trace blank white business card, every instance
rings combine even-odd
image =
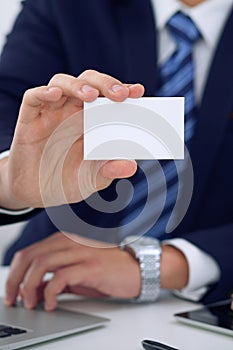
[[[114,102],[106,98],[99,98],[93,102],[84,104],[84,160],[135,159],[184,159],[184,97],[143,97],[138,99],[133,99],[129,98],[122,102]]]

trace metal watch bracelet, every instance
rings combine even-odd
[[[140,268],[141,274],[141,290],[140,294],[137,298],[131,299],[131,301],[138,302],[148,302],[155,301],[158,297],[160,289],[160,263],[161,249],[160,242],[155,238],[150,237],[146,237],[128,236],[121,243],[122,249],[126,250],[138,260]]]

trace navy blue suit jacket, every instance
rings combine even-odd
[[[146,96],[153,96],[157,86],[157,55],[155,25],[152,8],[149,0],[88,0],[84,1],[48,0],[27,0],[11,34],[2,56],[0,67],[0,129],[1,135],[0,146],[2,151],[9,148],[18,111],[23,92],[30,87],[46,84],[55,73],[62,72],[77,76],[86,69],[95,69],[114,76],[125,82],[140,82],[145,86]],[[222,35],[211,67],[202,102],[198,110],[198,121],[191,147],[191,154],[194,170],[194,191],[190,207],[185,217],[177,229],[173,232],[173,236],[185,238],[215,258],[222,271],[221,280],[211,288],[202,301],[207,302],[227,297],[233,288],[232,274],[233,270],[233,184],[232,180],[233,168],[233,74],[232,66],[233,58],[233,17],[232,12]],[[42,238],[47,234],[52,233],[55,229],[43,212],[30,227],[31,239],[27,232],[8,253],[7,261],[14,251],[36,239]],[[110,221],[117,221],[121,218],[116,214],[112,220],[107,214],[103,216],[87,207],[84,202],[75,206],[81,215],[94,224],[108,227]],[[115,181],[107,190],[103,191],[103,195],[110,200],[115,196]],[[39,220],[42,229],[38,231],[36,226]],[[38,233],[35,239],[35,229]]]

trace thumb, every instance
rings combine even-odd
[[[109,186],[114,179],[121,178],[126,178],[132,176],[136,172],[137,166],[136,161],[132,160],[112,160],[110,161],[84,161],[79,169],[79,175],[78,173],[79,183],[79,188],[81,193],[82,199],[86,198],[96,191],[102,190]]]
[[[132,160],[112,160],[104,163],[102,167],[100,168],[99,175],[103,178],[112,180],[118,178],[125,178],[130,177],[134,175],[137,169],[137,165],[136,161]]]
[[[99,190],[103,189],[109,186],[114,179],[128,178],[134,175],[137,169],[137,165],[136,161],[132,160],[113,160],[111,161],[105,161],[98,171],[96,181],[96,188]]]

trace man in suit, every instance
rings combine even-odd
[[[172,237],[167,244],[163,244],[160,262],[161,288],[182,289],[183,296],[195,295],[195,300],[208,302],[228,297],[233,285],[230,279],[232,272],[231,256],[233,243],[232,234],[232,203],[233,187],[231,182],[232,166],[231,158],[232,140],[232,44],[231,35],[233,27],[232,1],[182,1],[164,0],[162,5],[160,1],[143,1],[139,0],[72,2],[72,6],[64,1],[27,0],[9,40],[0,67],[0,83],[4,98],[9,100],[11,93],[2,88],[5,81],[13,80],[9,91],[14,90],[19,100],[23,91],[29,87],[41,85],[57,72],[63,72],[75,76],[90,68],[106,73],[128,83],[139,82],[144,85],[146,96],[155,96],[159,86],[159,66],[175,49],[166,27],[166,23],[170,16],[182,9],[196,24],[200,32],[200,38],[195,47],[194,55],[197,65],[197,76],[195,82],[196,96],[196,120],[195,131],[189,146],[194,172],[194,190],[190,206],[182,222],[172,233]],[[28,307],[34,307],[38,299],[36,290],[42,288],[48,310],[55,307],[55,296],[64,290],[91,295],[96,294],[127,298],[140,298],[143,281],[138,260],[127,251],[123,251],[118,248],[106,250],[88,247],[92,242],[85,241],[86,246],[74,243],[59,233],[21,252],[14,260],[7,286],[7,303],[12,305],[19,290],[20,283],[24,282],[22,294]],[[112,216],[108,213],[103,214],[91,208],[84,202],[73,207],[83,219],[94,226],[105,229],[124,220],[124,211]],[[55,232],[56,228],[49,220],[44,212],[34,220],[10,251],[9,256],[30,243],[28,231],[36,230],[39,239]],[[79,227],[75,227],[62,216],[62,229],[86,235]],[[115,182],[109,188],[101,193],[102,197],[110,201],[115,199]],[[46,271],[55,271],[54,279],[43,290],[42,277]],[[17,51],[17,62],[13,59]],[[12,119],[16,118],[16,113],[12,113]],[[158,277],[154,283],[158,283]]]

